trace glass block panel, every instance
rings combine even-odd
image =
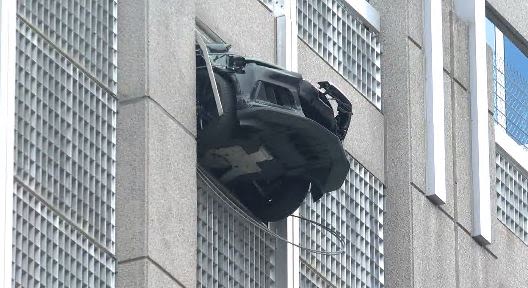
[[[13,287],[106,287],[110,288],[115,286],[115,259],[113,255],[94,243],[68,222],[43,203],[22,185],[15,181],[14,210],[15,225],[13,231]]]
[[[318,201],[314,203],[309,196],[300,208],[300,216],[321,224],[339,233],[345,237],[345,252],[338,255],[326,255],[311,253],[306,250],[301,250],[300,255],[300,287],[384,287],[384,255],[383,232],[384,198],[384,185],[358,162],[349,156],[350,169],[344,184],[339,190],[326,194]],[[317,250],[334,251],[340,249],[341,245],[335,237],[331,237],[320,226],[316,226],[306,221],[300,221],[300,240],[301,246]]]
[[[116,87],[116,1],[74,0],[20,0],[18,4],[17,31],[15,149],[15,179],[13,243],[13,287],[115,287],[115,190],[116,128],[117,101],[115,97]]]
[[[106,86],[114,93],[116,93],[116,86],[117,70],[116,66],[117,52],[117,1],[113,0],[98,1],[92,0],[18,0],[18,13],[21,18],[61,50],[65,52],[71,60],[77,63]]]
[[[115,183],[116,135],[116,98],[102,88],[67,59],[30,27],[19,19],[18,24],[17,55],[17,65],[15,157],[15,176],[52,206],[99,242],[113,252],[115,237]]]
[[[277,239],[243,218],[249,216],[243,212],[226,204],[222,190],[213,191],[211,187],[205,184],[204,180],[198,174],[198,217],[197,228],[198,232],[197,239],[197,281],[198,287],[276,287],[275,258],[277,247]]]
[[[298,12],[297,20],[299,37],[316,52],[332,67],[339,73],[379,109],[381,109],[381,79],[380,56],[380,43],[378,35],[368,30],[366,26],[350,12],[352,8],[343,0],[297,0]]]
[[[528,174],[524,171],[516,166],[513,161],[510,160],[509,155],[497,149],[496,158],[496,178],[497,208],[497,218],[503,223],[516,235],[528,244]]]

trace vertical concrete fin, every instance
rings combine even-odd
[[[487,87],[486,39],[485,22],[485,0],[455,0],[455,10],[458,15],[469,24],[469,44],[470,66],[471,120],[472,159],[473,213],[473,227],[472,236],[482,244],[487,244],[491,243],[490,174],[489,167],[490,163],[489,156],[488,106]]]
[[[424,5],[424,41],[425,63],[426,77],[425,90],[427,147],[426,184],[426,195],[434,202],[438,204],[445,204],[446,200],[446,186],[445,163],[446,153],[445,149],[444,116],[444,91],[443,68],[442,9],[442,5],[440,0],[425,0]]]

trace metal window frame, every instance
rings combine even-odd
[[[276,36],[277,64],[291,71],[298,72],[298,47],[297,42],[298,38],[297,17],[297,0],[283,0],[280,6],[274,6],[274,13],[276,16]],[[291,245],[287,245],[285,256],[278,258],[276,262],[283,261],[287,264],[286,275],[278,275],[279,283],[286,280],[285,287],[292,288],[299,287],[300,257],[300,251],[298,247]],[[291,243],[300,244],[299,226],[299,218],[290,216],[286,219],[274,224],[274,228],[278,230],[286,233],[286,237]],[[299,208],[292,214],[299,217]]]
[[[0,209],[2,213],[0,224],[0,230],[3,235],[0,239],[0,286],[5,287],[11,287],[12,238],[13,194],[14,145],[15,91],[16,19],[16,1],[8,0],[0,0],[0,112],[2,116],[0,123],[0,188],[2,196],[0,196]]]
[[[499,111],[496,115],[494,130],[495,130],[495,143],[498,145],[524,169],[528,172],[528,150],[525,149],[510,136],[505,129],[507,116],[506,113],[506,105],[505,101],[497,101],[495,109]],[[494,97],[499,97],[506,100],[505,69],[504,33],[495,24],[495,46],[494,69],[502,72],[495,71],[495,80],[499,85],[495,84],[495,93]]]
[[[506,130],[499,124],[495,124],[495,140],[496,144],[500,146],[508,155],[510,157],[516,162],[517,162],[520,167],[527,171],[528,171],[528,151],[518,144],[511,136],[507,134]]]

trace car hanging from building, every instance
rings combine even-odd
[[[315,201],[325,193],[338,189],[342,184],[350,168],[342,143],[345,137],[351,120],[352,108],[351,104],[341,91],[327,81],[319,82],[317,88],[297,73],[285,70],[275,65],[229,53],[230,45],[222,43],[207,43],[198,35],[196,50],[196,75],[198,163],[230,190],[236,198],[260,220],[266,222],[275,221],[285,218],[297,209],[309,192]]]

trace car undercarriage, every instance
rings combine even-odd
[[[325,193],[338,189],[342,184],[350,168],[342,143],[347,133],[352,113],[351,103],[341,91],[328,81],[319,82],[317,87],[302,78],[300,74],[285,70],[272,64],[230,53],[228,44],[206,43],[200,38],[196,48],[196,74],[198,150],[198,163],[212,174],[233,193],[244,206],[263,222],[277,221],[286,217],[297,209],[309,192],[316,201]]]

